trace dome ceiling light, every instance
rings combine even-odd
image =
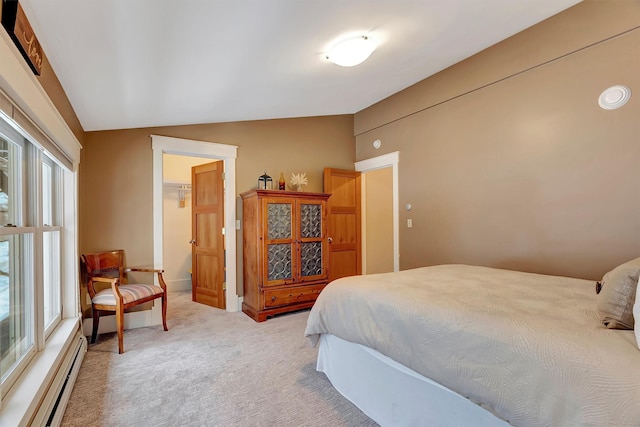
[[[338,43],[329,50],[326,55],[326,59],[335,64],[345,67],[349,67],[357,65],[365,61],[377,47],[376,43],[368,36],[363,35],[346,39]]]

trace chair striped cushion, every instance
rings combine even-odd
[[[159,286],[143,284],[128,284],[119,286],[120,294],[121,292],[125,304],[142,299],[146,297],[163,293],[163,290]],[[92,300],[92,304],[109,305],[116,306],[116,300],[112,288],[108,288],[98,292]]]

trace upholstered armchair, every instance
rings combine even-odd
[[[164,331],[168,330],[166,321],[167,301],[167,289],[162,275],[163,270],[136,268],[124,268],[124,250],[115,250],[114,251],[83,254],[82,259],[86,267],[88,292],[91,298],[93,321],[91,343],[95,343],[101,314],[115,314],[118,338],[119,354],[124,353],[124,314],[127,309],[160,298],[162,302],[162,316]],[[151,284],[125,283],[125,272],[144,272],[157,274],[159,285]]]

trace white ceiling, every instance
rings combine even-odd
[[[85,131],[201,123],[355,113],[580,1],[576,0],[186,0],[20,0],[31,24]],[[364,64],[350,68],[343,68],[328,62],[322,54],[339,38],[367,32],[380,46]]]

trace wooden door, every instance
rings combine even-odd
[[[222,309],[226,309],[224,284],[225,280],[224,257],[224,238],[223,234],[224,214],[223,161],[217,161],[212,163],[192,167],[192,297],[194,301]]]
[[[362,265],[361,254],[361,199],[360,172],[325,168],[323,177],[324,183],[324,192],[332,194],[328,201],[329,245],[329,281],[342,277],[361,274]]]

